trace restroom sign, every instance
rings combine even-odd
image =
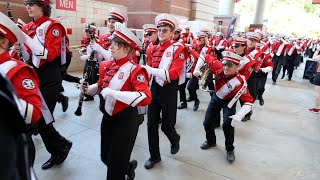
[[[56,9],[59,9],[71,11],[76,11],[76,0],[56,0]]]

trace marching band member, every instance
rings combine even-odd
[[[100,41],[99,37],[96,33],[96,31],[97,27],[93,25],[96,23],[85,24],[85,33],[81,42],[83,45],[86,53],[80,56],[80,59],[86,62],[83,70],[83,74],[85,74],[90,63],[89,58],[90,57],[93,50],[92,49],[90,46],[90,34],[92,33],[94,38],[94,42],[99,45]],[[89,77],[89,82],[88,80],[89,85],[96,83],[99,77],[98,76],[98,66],[96,65],[97,66],[93,66],[93,71],[92,69],[91,77]],[[85,97],[84,101],[93,101],[95,97],[85,94]],[[103,57],[96,54],[93,56],[96,57],[100,62],[103,58]]]
[[[300,40],[296,39],[298,40],[291,40],[287,45],[285,50],[286,54],[284,58],[283,73],[281,79],[283,79],[285,75],[287,68],[288,70],[288,81],[292,81],[291,80],[293,73],[295,64],[301,49],[300,44]],[[300,62],[300,59],[299,60]]]
[[[216,35],[216,39],[214,41],[212,48],[214,48],[215,53],[216,57],[220,60],[222,59],[222,55],[221,53],[223,52],[227,45],[225,40],[224,39],[223,34],[221,32],[217,32]]]
[[[66,51],[65,42],[65,29],[61,24],[50,18],[51,12],[50,0],[25,0],[25,6],[29,16],[33,18],[33,20],[21,28],[27,35],[31,37],[26,40],[26,44],[32,53],[30,56],[32,60],[32,64],[39,78],[40,84],[40,90],[47,105],[52,115],[60,92],[62,80],[59,66],[65,63],[65,55]],[[58,133],[52,123],[45,121],[44,115],[38,122],[39,131],[47,150],[51,155],[50,159],[42,165],[42,169],[47,169],[52,167],[52,166],[61,164],[66,158],[73,144]]]
[[[272,72],[272,77],[273,83],[271,84],[275,85],[276,83],[276,81],[281,70],[281,66],[283,65],[284,61],[284,55],[285,47],[288,43],[282,37],[272,44],[272,47],[271,51],[273,55],[273,62],[274,68]]]
[[[128,20],[127,14],[120,9],[112,8],[109,13],[107,26],[109,30],[109,33],[105,34],[100,36],[101,43],[99,44],[101,45],[103,49],[108,50],[111,44],[109,38],[113,33],[115,30],[115,23],[118,22],[122,23],[126,23]]]
[[[193,74],[196,76],[199,76],[199,70],[205,62],[209,65],[211,72],[215,75],[216,79],[215,91],[211,97],[206,113],[204,123],[203,123],[206,134],[206,141],[201,145],[201,149],[205,150],[216,146],[216,139],[215,132],[213,126],[217,120],[220,120],[220,112],[223,108],[223,131],[225,136],[225,140],[226,158],[229,162],[233,162],[235,160],[234,149],[233,142],[234,144],[234,127],[236,123],[240,122],[245,115],[246,114],[251,111],[253,103],[253,99],[249,93],[247,87],[246,81],[244,77],[237,72],[242,57],[234,53],[226,51],[222,53],[223,57],[222,62],[218,60],[215,56],[205,55],[204,58],[199,58]],[[236,103],[238,99],[242,100],[244,104],[236,114]]]
[[[122,23],[115,22],[115,30],[110,38],[111,42],[110,51],[112,54],[112,60],[102,61],[99,67],[99,79],[97,83],[83,89],[85,93],[93,95],[100,93],[100,109],[103,114],[103,118],[101,124],[101,158],[103,162],[108,167],[107,180],[124,180],[126,174],[129,179],[134,179],[135,175],[134,171],[137,166],[137,161],[134,160],[129,163],[130,158],[137,134],[139,125],[138,109],[137,106],[145,106],[149,104],[151,100],[151,94],[148,85],[148,75],[146,70],[139,65],[134,62],[136,62],[132,57],[132,52],[140,49],[142,45],[138,38],[128,29]]]
[[[148,108],[148,137],[150,157],[145,164],[145,168],[149,169],[153,168],[155,164],[161,161],[159,146],[159,132],[158,132],[160,116],[160,111],[162,115],[162,122],[161,129],[168,138],[171,144],[171,154],[176,154],[180,148],[179,141],[180,143],[180,136],[175,129],[177,108],[177,94],[179,77],[182,73],[181,72],[185,62],[184,46],[180,43],[172,43],[170,40],[174,32],[178,25],[177,19],[168,14],[159,14],[155,19],[155,23],[157,26],[158,36],[160,43],[151,50],[149,55],[150,59],[145,67],[147,69],[148,73],[154,76],[151,86],[152,100]]]
[[[0,13],[0,70],[2,70],[10,81],[14,89],[18,96],[21,107],[21,113],[27,125],[31,124],[35,124],[41,117],[41,99],[39,94],[39,80],[36,73],[32,67],[17,59],[12,58],[9,53],[10,47],[17,42],[24,43],[26,38],[22,31],[8,18],[4,14]],[[29,146],[29,150],[30,164],[32,167],[34,162],[35,156],[35,148],[31,137],[28,135],[27,139]]]
[[[149,44],[148,45],[146,48],[146,55],[151,54],[150,52],[155,45],[156,47],[159,43],[157,32],[157,26],[154,24],[147,24],[143,25],[144,32],[147,40]],[[152,57],[147,57],[148,61],[151,61]]]
[[[264,51],[262,51],[265,46],[263,44],[257,43],[256,46],[259,47],[260,45],[261,50],[263,53],[261,57],[256,60],[259,61],[259,64],[257,68],[256,75],[256,94],[260,105],[263,106],[264,104],[263,94],[265,90],[265,86],[267,79],[268,73],[271,72],[272,72],[274,66],[273,66],[272,62],[272,58],[270,54]]]
[[[187,28],[186,26],[185,31],[187,31],[181,34],[182,43],[188,44],[192,45],[194,41],[194,37],[192,32],[190,32],[190,28],[188,26]]]

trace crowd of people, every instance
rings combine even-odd
[[[28,145],[26,150],[28,159],[23,165],[12,164],[13,169],[0,176],[6,179],[24,176],[31,180],[33,168],[24,168],[25,174],[20,170],[25,166],[33,167],[35,156],[35,150],[31,135],[40,135],[51,157],[42,165],[42,169],[48,169],[65,161],[72,146],[71,142],[64,137],[55,129],[53,113],[57,102],[61,102],[64,113],[68,107],[68,97],[63,95],[62,80],[80,84],[80,89],[86,96],[85,101],[93,101],[96,94],[100,98],[99,109],[103,115],[101,123],[101,160],[108,167],[106,179],[134,179],[137,161],[130,159],[140,125],[143,121],[146,113],[150,159],[146,160],[144,167],[149,170],[161,161],[159,142],[159,125],[170,142],[171,155],[180,151],[180,136],[175,127],[178,109],[188,108],[188,103],[194,101],[192,111],[197,111],[200,103],[197,93],[198,89],[207,92],[210,99],[205,115],[203,125],[206,137],[200,148],[206,150],[217,145],[216,141],[215,128],[219,127],[221,122],[220,112],[223,110],[222,128],[225,136],[226,159],[231,163],[235,160],[234,145],[236,124],[250,120],[255,100],[259,100],[261,107],[265,103],[263,96],[268,73],[272,73],[272,81],[275,86],[282,71],[281,80],[286,76],[288,81],[292,80],[294,70],[303,60],[304,54],[318,61],[320,47],[318,40],[280,35],[266,34],[260,30],[245,33],[237,31],[228,37],[220,31],[213,35],[210,30],[204,28],[195,34],[190,31],[190,27],[180,28],[177,19],[169,14],[160,14],[156,16],[154,24],[146,24],[142,27],[144,32],[144,39],[140,40],[133,32],[124,25],[128,20],[127,14],[118,9],[111,9],[108,18],[108,33],[99,36],[95,33],[97,28],[94,23],[86,24],[79,51],[81,60],[86,61],[83,74],[87,76],[90,67],[90,76],[83,79],[69,75],[66,70],[70,63],[72,55],[65,29],[59,22],[51,18],[51,7],[48,0],[25,0],[25,7],[32,20],[20,28],[1,12],[0,17],[0,58],[1,84],[5,83],[7,78],[12,84],[14,91],[6,90],[7,85],[1,86],[1,98],[4,98],[20,112],[16,117],[17,125],[5,124],[14,130],[16,134],[24,134],[24,140]],[[316,107],[308,110],[316,113],[320,113],[320,72],[319,67],[314,82],[317,92]],[[13,139],[12,152],[19,147],[18,139]],[[242,107],[237,112],[236,107],[238,100]],[[180,103],[178,105],[178,91]],[[17,129],[18,125],[24,128]],[[143,56],[146,60],[141,62]],[[21,119],[25,120],[21,125]]]

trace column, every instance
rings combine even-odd
[[[232,17],[234,13],[235,0],[220,0],[219,3],[219,16],[221,16]]]
[[[266,0],[256,0],[256,3],[254,15],[253,24],[263,24],[263,21],[265,9]]]

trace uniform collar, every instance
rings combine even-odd
[[[0,55],[0,64],[1,64],[7,61],[12,59],[12,58],[9,53],[8,51],[6,52],[5,52],[1,54]]]
[[[36,20],[33,20],[33,23],[37,26],[41,25],[43,23],[48,20],[48,17],[44,15],[43,16]]]
[[[159,43],[160,46],[164,48],[165,48],[169,47],[172,43],[171,40],[169,40],[163,43]]]
[[[115,59],[115,64],[119,66],[121,66],[130,60],[129,56],[126,56],[126,57],[116,60]]]

